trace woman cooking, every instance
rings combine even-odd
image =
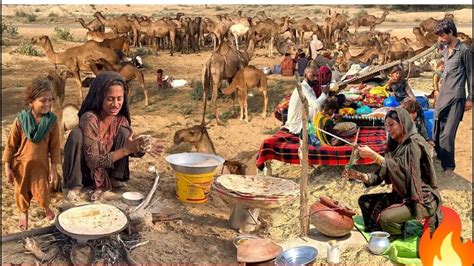
[[[64,184],[68,191],[67,198],[71,200],[76,199],[83,185],[94,185],[94,191],[90,199],[94,201],[99,199],[104,192],[116,187],[125,186],[122,182],[130,180],[128,156],[142,156],[146,150],[157,154],[161,152],[163,147],[158,143],[151,151],[151,143],[142,137],[134,137],[130,124],[131,120],[127,102],[127,94],[128,90],[125,81],[117,72],[105,71],[98,75],[91,85],[88,93],[79,111],[79,126],[71,131],[65,144],[63,168]]]
[[[388,112],[385,118],[385,126],[389,134],[387,151],[384,157],[378,154],[367,146],[358,147],[359,157],[373,159],[380,168],[373,174],[362,173],[351,169],[343,171],[343,178],[353,179],[362,181],[367,187],[377,185],[383,182],[392,185],[392,192],[363,195],[358,199],[367,232],[382,230],[394,236],[402,234],[404,223],[412,219],[416,219],[421,222],[428,217],[431,233],[439,225],[441,217],[440,207],[441,199],[437,190],[436,179],[433,162],[429,154],[429,145],[418,133],[415,125],[406,110],[397,108]]]

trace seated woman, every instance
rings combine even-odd
[[[128,156],[145,152],[148,144],[142,137],[132,138],[133,133],[130,126],[130,115],[127,103],[127,94],[128,90],[125,81],[117,72],[105,71],[98,75],[91,85],[88,93],[79,111],[79,126],[71,131],[65,144],[63,166],[64,186],[68,191],[67,198],[74,200],[83,186],[94,185],[95,190],[91,197],[92,201],[99,199],[102,193],[114,187],[124,186],[121,181],[129,181],[129,165]],[[159,153],[163,147],[159,144],[154,152]]]
[[[403,224],[412,219],[416,219],[421,222],[428,217],[431,233],[439,225],[441,217],[440,207],[441,203],[441,198],[437,190],[436,177],[427,142],[418,134],[415,126],[407,111],[402,108],[397,108],[388,112],[385,119],[385,123],[389,136],[387,151],[385,158],[366,146],[358,148],[359,156],[363,158],[372,158],[380,167],[375,174],[368,174],[349,169],[343,171],[343,178],[356,179],[364,182],[367,187],[377,185],[384,181],[388,184],[392,184],[392,192],[363,195],[358,199],[366,228],[369,232],[373,231],[382,230],[387,232],[394,236],[402,234]]]
[[[389,76],[391,76],[390,77],[386,85],[388,91],[391,91],[393,96],[395,96],[396,100],[400,103],[401,103],[407,98],[416,99],[416,98],[408,83],[408,82],[403,76],[402,70],[400,67],[396,66],[391,69]]]
[[[296,67],[296,63],[289,53],[286,53],[285,56],[280,65],[281,65],[281,75],[284,76],[293,76]]]

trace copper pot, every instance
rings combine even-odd
[[[327,197],[320,197],[320,201],[313,204],[310,209],[310,218],[311,222],[315,227],[318,231],[325,235],[332,237],[339,237],[349,234],[355,224],[352,218],[356,213],[345,207],[339,205],[339,203]]]

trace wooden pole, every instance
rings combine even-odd
[[[302,139],[300,142],[299,153],[301,167],[300,190],[300,221],[301,231],[300,236],[304,237],[308,235],[309,231],[309,219],[308,196],[308,191],[307,187],[308,179],[308,128],[307,130],[309,108],[307,99],[304,96],[299,79],[298,73],[296,73],[295,76],[297,84],[297,91],[300,99],[302,103],[303,112],[302,117]]]

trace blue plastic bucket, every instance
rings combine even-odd
[[[434,124],[434,109],[426,109],[428,110],[424,110],[424,116],[425,124],[427,128],[428,137],[431,139],[432,139],[432,136]]]

